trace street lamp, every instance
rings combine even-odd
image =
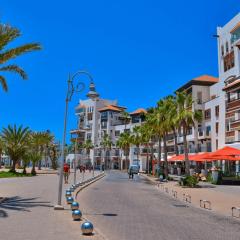
[[[68,104],[71,100],[74,93],[78,93],[82,92],[85,88],[85,84],[82,82],[78,81],[77,84],[74,84],[74,80],[76,76],[80,75],[84,75],[88,77],[90,80],[90,90],[88,94],[87,95],[88,97],[94,100],[99,96],[95,91],[95,87],[94,85],[92,76],[87,72],[85,71],[79,71],[72,75],[72,77],[69,73],[68,85],[65,103],[64,127],[62,143],[61,156],[61,162],[59,178],[58,199],[57,203],[54,207],[55,210],[61,210],[65,208],[61,205],[62,196],[62,192],[63,174],[63,168],[65,160],[65,155],[64,151],[66,139],[66,128],[67,124],[68,108]]]

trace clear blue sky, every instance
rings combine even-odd
[[[7,94],[0,90],[0,119],[1,127],[10,123],[22,124],[36,130],[44,130],[49,129],[55,133],[59,140],[62,136],[64,105],[67,78],[69,72],[73,73],[81,68],[87,70],[93,75],[97,89],[103,98],[118,99],[120,105],[127,106],[129,111],[139,107],[146,108],[153,105],[162,97],[171,93],[177,88],[192,78],[203,74],[218,75],[217,68],[217,47],[216,40],[212,36],[216,31],[216,26],[222,26],[240,11],[239,0],[205,0],[197,1],[187,0],[183,1],[175,0],[168,1],[152,0],[123,0],[119,1],[105,0],[84,1],[80,0],[59,1],[55,0],[45,0],[37,1],[1,0],[0,11],[0,18],[2,23],[9,23],[21,29],[23,36],[18,40],[12,46],[31,41],[39,41],[43,46],[43,50],[20,57],[15,62],[24,68],[29,76],[29,81],[24,81],[13,75],[8,75],[9,90]],[[85,97],[86,91],[82,95],[75,96],[70,105],[69,122],[68,129],[76,128],[76,120],[73,110],[79,99]]]

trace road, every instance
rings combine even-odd
[[[189,206],[188,208],[183,203],[168,196],[157,189],[148,181],[142,177],[136,176],[134,180],[129,180],[127,174],[114,171],[107,174],[107,176],[80,193],[78,199],[84,215],[93,222],[95,226],[99,229],[106,239],[113,240],[148,240],[152,239],[165,240],[204,240],[208,239],[215,240],[240,240],[240,221],[214,214],[207,211]]]

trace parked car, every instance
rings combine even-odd
[[[140,173],[139,172],[140,166],[136,164],[133,164],[129,166],[129,167],[128,171],[129,175],[131,170],[131,173],[136,174]]]

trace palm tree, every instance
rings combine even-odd
[[[100,144],[102,147],[104,151],[104,165],[106,169],[107,152],[107,151],[111,150],[112,144],[112,142],[110,136],[107,134],[106,133],[103,137],[103,138]]]
[[[86,151],[87,157],[88,155],[88,160],[90,160],[90,150],[94,148],[94,145],[93,145],[91,140],[89,139],[87,139],[83,144],[83,146],[82,146]],[[93,160],[94,162],[94,159]]]
[[[130,147],[131,141],[131,137],[130,133],[126,132],[122,132],[124,133],[121,133],[119,138],[117,142],[117,146],[123,150],[125,158],[126,158],[126,166],[124,167],[128,168],[129,162],[128,158],[129,156]]]
[[[122,111],[122,116],[124,120],[124,123],[125,127],[124,131],[126,131],[127,124],[130,118],[129,113],[125,111],[123,113]]]
[[[0,24],[0,71],[3,72],[9,72],[18,74],[18,75],[24,79],[27,79],[27,75],[25,71],[17,65],[13,64],[6,65],[8,61],[9,61],[25,53],[32,52],[30,51],[40,50],[41,48],[40,44],[36,43],[32,43],[21,45],[21,46],[9,49],[6,49],[7,45],[11,43],[12,41],[21,36],[21,34],[20,30],[16,28],[9,25],[4,24]],[[4,76],[0,75],[0,84],[1,84],[4,91],[8,91],[8,87],[6,79]]]
[[[2,160],[2,156],[4,149],[4,142],[1,136],[0,139],[0,167],[1,169]]]
[[[145,123],[141,126],[139,130],[142,138],[142,143],[146,148],[147,152],[146,167],[146,171],[149,175],[149,168],[150,170],[149,163],[150,163],[149,158],[150,141],[153,135],[153,129],[151,125],[150,126],[147,122]]]
[[[1,135],[2,138],[4,142],[5,147],[5,151],[12,161],[12,165],[10,170],[11,172],[15,172],[16,166],[17,163],[21,160],[25,153],[27,149],[27,145],[30,131],[28,127],[23,128],[25,127],[22,126],[18,127],[16,125],[12,126],[10,124],[7,128],[3,128]]]
[[[137,159],[139,162],[139,158],[140,146],[142,144],[143,140],[141,133],[141,126],[135,126],[133,129],[132,135],[130,136],[131,138],[131,144],[135,145],[137,149]]]
[[[201,121],[202,117],[202,114],[199,110],[195,111],[193,110],[193,106],[194,100],[193,102],[192,96],[183,91],[184,92],[177,92],[176,97],[177,109],[177,113],[178,115],[177,120],[179,124],[182,128],[183,132],[184,152],[185,156],[185,169],[186,175],[190,175],[190,165],[188,155],[189,148],[188,150],[187,136],[187,132],[190,127],[194,126],[195,122]]]
[[[57,161],[60,155],[60,150],[59,152],[58,144],[56,144],[52,142],[48,147],[49,155],[51,161],[52,167],[55,171],[56,170],[58,166]]]
[[[171,95],[166,98],[167,104],[169,107],[169,114],[168,118],[169,126],[173,134],[174,138],[174,150],[176,155],[179,155],[178,147],[177,134],[179,128],[179,124],[177,120],[178,120],[177,116],[178,116],[177,112],[177,108],[176,97],[175,97]]]
[[[151,140],[154,140],[152,141],[153,143],[156,139],[158,143],[158,169],[160,169],[161,161],[161,145],[163,137],[164,134],[162,133],[164,132],[162,118],[162,114],[159,108],[154,108],[147,116],[146,122],[150,129],[152,129],[152,133]]]

